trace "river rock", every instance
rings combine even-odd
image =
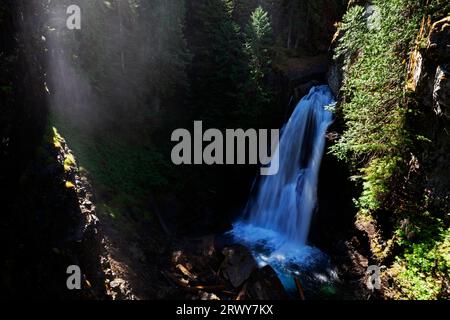
[[[217,300],[221,300],[216,294],[212,293],[210,293],[201,291],[200,290],[199,295],[200,300],[207,301]]]
[[[250,299],[255,300],[284,300],[288,298],[288,296],[282,284],[273,268],[268,265],[260,269],[255,270],[252,275],[247,284],[247,295]]]
[[[229,281],[234,288],[240,287],[251,275],[253,271],[257,269],[257,264],[250,251],[246,247],[239,245],[233,245],[233,246],[224,248],[222,252],[225,258],[222,264],[221,269],[223,277]]]

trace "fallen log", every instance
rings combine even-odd
[[[221,292],[221,291],[226,289],[226,286],[222,284],[216,285],[203,285],[189,286],[189,282],[184,282],[176,277],[174,274],[165,271],[161,271],[165,278],[182,289],[186,291],[199,291],[197,290],[210,291],[217,292],[217,291]]]
[[[294,279],[297,289],[300,299],[301,300],[305,300],[304,290],[303,289],[299,278],[295,276],[294,275]]]
[[[176,268],[191,280],[195,280],[197,277],[197,276],[193,274],[184,266],[182,264],[178,264],[176,267]]]

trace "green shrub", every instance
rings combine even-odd
[[[368,23],[364,7],[356,5],[349,9],[340,28],[342,34],[336,49],[335,59],[344,62],[344,78],[341,101],[337,111],[342,115],[345,126],[343,133],[331,152],[339,158],[348,162],[353,170],[358,173],[356,180],[360,182],[362,190],[356,203],[360,209],[358,218],[365,217],[379,228],[370,243],[373,256],[382,260],[395,251],[395,261],[386,271],[393,277],[393,286],[385,289],[385,296],[398,299],[430,299],[449,298],[448,294],[450,262],[450,241],[449,214],[443,215],[426,200],[418,199],[416,195],[404,195],[409,191],[403,188],[407,173],[406,159],[415,151],[413,140],[431,142],[427,138],[413,131],[406,124],[407,117],[414,116],[410,109],[413,97],[405,93],[408,58],[419,30],[421,18],[429,13],[433,15],[449,5],[445,1],[377,0],[371,2],[379,9],[380,19],[373,19]],[[390,228],[383,223],[399,221],[399,227],[390,235]],[[391,248],[395,240],[396,249],[387,253]],[[386,241],[380,238],[388,236],[392,238]],[[384,219],[378,219],[384,214]]]
[[[404,298],[424,300],[425,299],[450,298],[445,292],[450,280],[450,229],[445,222],[445,218],[438,218],[427,211],[421,215],[413,215],[416,221],[409,221],[410,228],[401,228],[397,230],[398,240],[399,244],[404,248],[404,253],[398,256],[393,268],[396,272],[394,279],[395,283]]]
[[[345,122],[345,130],[338,142],[332,148],[332,152],[339,158],[352,162],[355,169],[362,173],[363,192],[359,202],[363,210],[376,210],[382,207],[384,197],[390,190],[390,179],[401,166],[404,153],[408,148],[409,138],[405,128],[405,116],[407,109],[404,93],[406,70],[407,49],[412,46],[422,13],[412,0],[391,0],[389,1],[373,1],[381,17],[375,25],[368,25],[364,7],[354,6],[345,15],[341,29],[343,33],[337,47],[335,59],[344,58],[345,78],[342,89],[342,102],[340,106]]]

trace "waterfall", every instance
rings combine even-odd
[[[328,86],[318,86],[312,88],[308,95],[299,102],[292,115],[282,130],[282,135],[277,152],[274,156],[279,158],[280,167],[277,175],[263,177],[256,191],[257,193],[255,199],[250,201],[245,211],[249,224],[274,231],[285,237],[286,241],[302,245],[306,244],[312,215],[316,207],[317,197],[317,187],[319,171],[324,149],[326,131],[332,120],[332,113],[324,107],[334,103],[332,94]]]
[[[283,128],[280,141],[274,157],[278,157],[279,165],[278,175],[261,177],[253,191],[255,195],[248,203],[244,211],[244,219],[235,223],[231,234],[237,241],[245,244],[250,247],[260,265],[270,264],[277,271],[285,286],[292,286],[292,274],[305,274],[305,269],[314,269],[313,276],[322,279],[334,278],[329,267],[328,258],[318,249],[308,246],[307,242],[311,219],[317,205],[317,189],[319,172],[325,145],[325,137],[326,131],[332,121],[332,114],[327,107],[335,103],[330,87],[324,85],[313,87],[308,94],[299,102],[290,118]],[[320,270],[327,270],[319,275]]]

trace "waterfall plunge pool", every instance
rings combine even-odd
[[[333,299],[337,297],[340,291],[341,283],[338,277],[336,269],[328,256],[317,248],[306,245],[299,245],[291,242],[278,232],[271,230],[259,227],[243,222],[236,222],[233,229],[227,234],[232,237],[233,242],[244,245],[249,248],[259,266],[262,267],[269,265],[275,270],[288,294],[294,298],[298,297],[298,291],[294,278],[299,279],[307,299],[324,299],[329,298]]]

